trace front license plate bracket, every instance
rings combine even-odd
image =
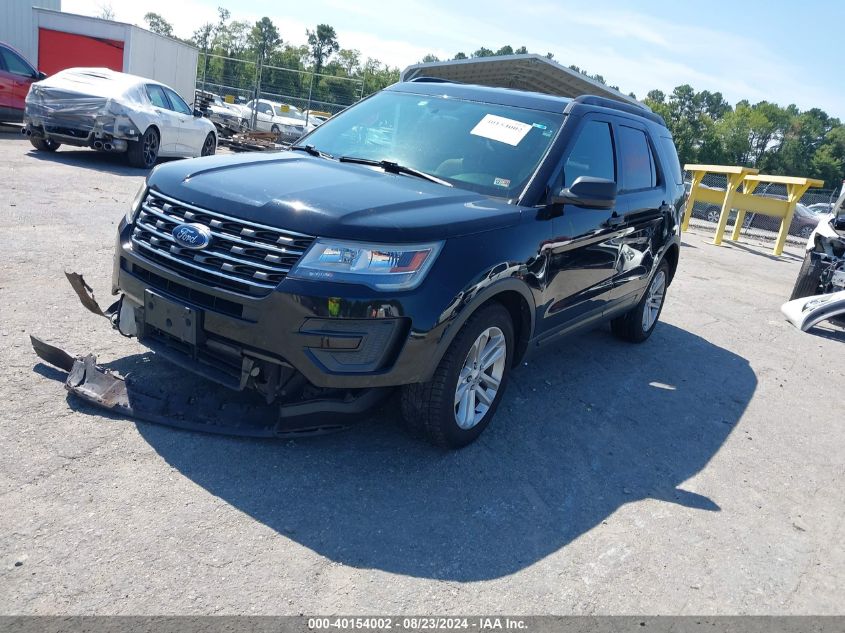
[[[144,292],[144,320],[145,326],[155,328],[180,341],[193,346],[197,345],[197,335],[200,325],[201,312],[185,305],[171,300],[146,288]]]

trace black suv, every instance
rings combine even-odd
[[[213,157],[163,164],[151,173],[119,229],[112,290],[123,295],[117,326],[176,363],[236,390],[254,389],[281,406],[276,432],[333,426],[346,414],[362,413],[397,386],[401,388],[402,415],[407,425],[440,446],[458,447],[473,441],[488,425],[504,393],[509,374],[527,352],[575,331],[609,320],[614,333],[627,341],[642,342],[652,334],[678,263],[683,180],[673,141],[662,119],[643,107],[592,96],[569,99],[535,93],[434,81],[399,83],[366,99],[312,131],[287,152]]]

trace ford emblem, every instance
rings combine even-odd
[[[179,224],[173,229],[172,234],[173,237],[179,245],[185,248],[197,250],[205,248],[208,246],[211,240],[211,231],[205,226],[198,224]]]

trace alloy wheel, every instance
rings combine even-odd
[[[473,428],[482,420],[495,400],[501,385],[507,359],[507,346],[504,333],[497,327],[489,327],[481,333],[471,347],[459,373],[454,400],[454,409],[455,419],[459,427],[465,430]]]
[[[642,319],[642,327],[644,332],[648,332],[653,326],[657,319],[664,300],[666,287],[666,275],[663,270],[659,270],[653,279],[650,285],[646,296]]]
[[[209,134],[206,139],[204,143],[203,147],[201,151],[201,156],[206,156],[213,155],[215,151],[214,142],[214,138],[212,134]]]
[[[156,161],[158,153],[159,143],[158,136],[153,129],[148,129],[143,138],[143,152],[144,162],[146,166],[151,167]]]

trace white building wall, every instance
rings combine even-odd
[[[197,72],[198,50],[177,40],[156,34],[138,27],[130,27],[131,31],[124,48],[124,71],[132,74],[151,78],[166,84],[178,92],[189,104],[193,103]]]
[[[38,46],[37,41],[37,29],[33,28],[35,21],[33,6],[57,11],[61,9],[61,0],[0,0],[0,41],[8,44],[22,53],[24,57],[34,65],[37,65]]]

